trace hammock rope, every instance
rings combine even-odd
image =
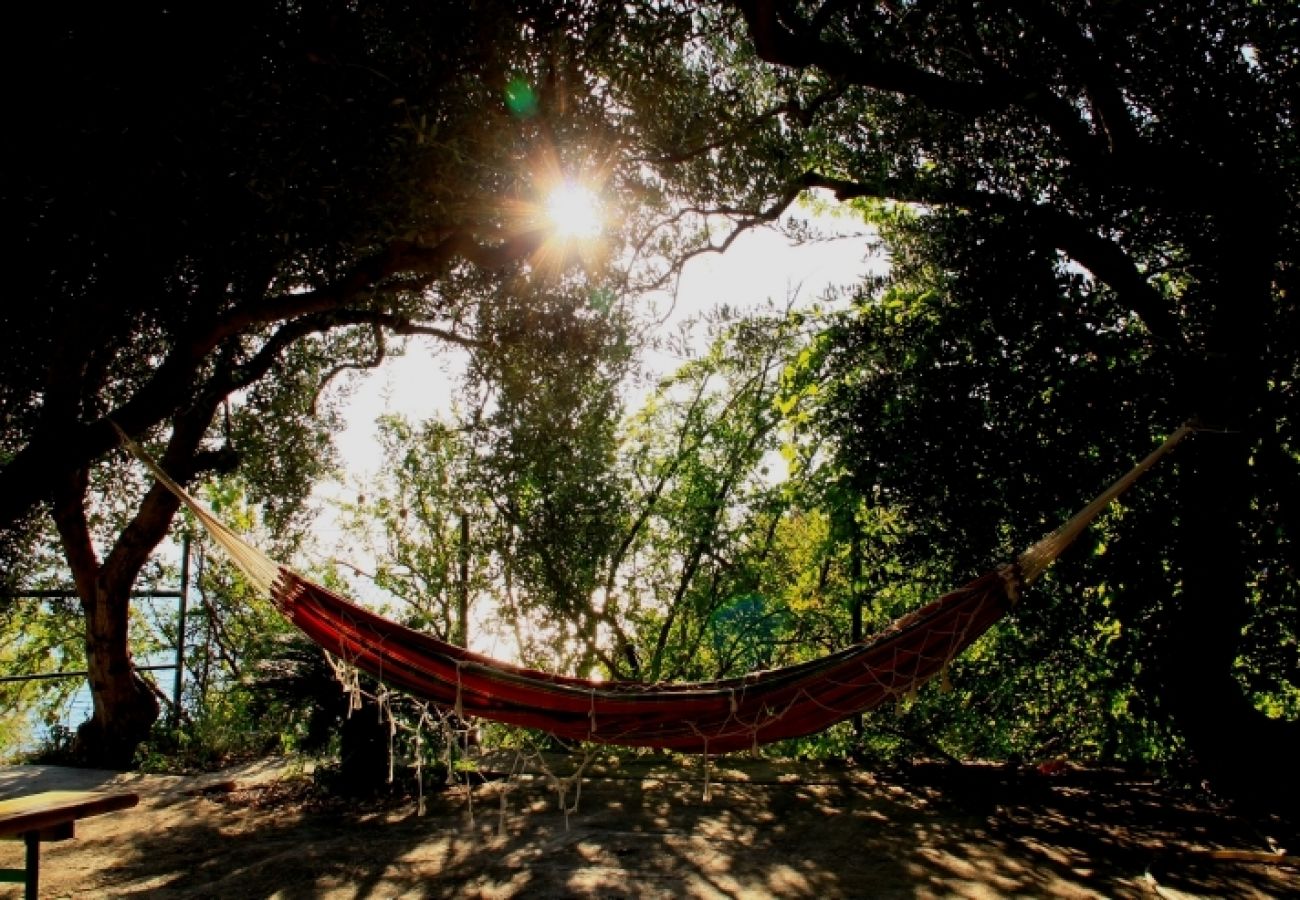
[[[1065,549],[1069,547],[1110,504],[1130,488],[1133,484],[1194,430],[1190,424],[1184,424],[1172,433],[1162,444],[1134,466],[1131,470],[1107,488],[1092,501],[1054,531],[1020,554],[1015,565],[1022,583],[1027,586],[1037,579]]]
[[[497,660],[392,622],[276,562],[240,536],[166,474],[140,446],[118,429],[123,445],[189,509],[249,580],[297,627],[327,651],[388,684],[451,710],[459,717],[473,716],[542,730],[562,739],[717,754],[815,733],[859,713],[914,693],[921,684],[938,675],[945,681],[948,664],[1015,605],[1021,586],[1033,582],[1099,514],[1192,431],[1185,425],[1064,524],[1005,566],[983,575],[900,618],[870,638],[814,660],[725,680],[685,683],[603,682],[548,673]]]

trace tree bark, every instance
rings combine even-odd
[[[1164,640],[1162,700],[1213,788],[1244,800],[1300,802],[1300,784],[1294,762],[1300,755],[1300,723],[1270,719],[1254,707],[1233,672],[1242,633],[1250,614],[1246,587],[1248,574],[1242,546],[1246,533],[1243,517],[1249,506],[1249,444],[1244,435],[1206,434],[1192,442],[1182,460],[1180,514],[1182,593],[1175,601],[1170,628]]]
[[[168,490],[157,485],[150,489],[102,562],[96,552],[86,511],[90,484],[89,469],[83,467],[54,483],[51,510],[85,617],[85,649],[93,707],[92,717],[80,727],[72,750],[80,762],[108,768],[129,768],[141,742],[147,739],[161,709],[152,689],[135,670],[129,643],[129,619],[132,587],[144,565],[165,536],[180,503]],[[216,404],[215,399],[206,405],[196,403],[186,415],[173,420],[172,439],[163,460],[164,466],[186,481],[199,465],[213,461],[213,457],[196,452]]]
[[[1284,797],[1300,802],[1300,777],[1294,763],[1300,756],[1300,723],[1270,719],[1253,705],[1234,672],[1244,629],[1250,618],[1250,560],[1246,552],[1256,473],[1252,458],[1255,442],[1275,430],[1262,418],[1268,378],[1264,358],[1273,293],[1272,264],[1277,217],[1258,198],[1269,197],[1267,184],[1243,187],[1240,203],[1251,202],[1250,208],[1224,209],[1218,219],[1219,240],[1208,250],[1214,273],[1206,286],[1220,295],[1204,358],[1185,373],[1191,408],[1220,433],[1198,434],[1182,456],[1178,510],[1182,590],[1174,605],[1162,659],[1163,700],[1212,786],[1247,801],[1272,802]]]
[[[103,577],[97,579],[93,595],[81,600],[86,622],[86,654],[93,704],[93,716],[79,727],[73,750],[78,759],[109,768],[124,769],[133,766],[138,746],[146,740],[160,712],[159,703],[147,684],[135,671],[129,646],[128,629],[131,582],[108,585]]]
[[[137,574],[157,540],[149,541],[154,528],[142,528],[142,519],[165,528],[170,518],[166,503],[160,503],[161,493],[154,491],[152,504],[146,501],[147,516],[141,516],[126,530],[107,563],[101,563],[95,552],[84,506],[90,475],[84,467],[55,485],[52,511],[85,618],[85,652],[93,705],[93,716],[79,728],[72,752],[80,762],[111,768],[127,768],[132,764],[139,744],[146,738],[160,711],[157,699],[133,668],[128,638],[130,592]]]
[[[468,514],[462,510],[459,514],[459,530],[458,561],[459,567],[457,588],[458,596],[457,621],[457,633],[455,641],[459,646],[468,648],[470,635],[469,609],[470,524]]]

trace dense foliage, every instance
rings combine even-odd
[[[1,190],[20,246],[11,280],[17,300],[0,310],[0,545],[6,584],[27,586],[42,574],[24,562],[55,533],[81,602],[95,711],[81,746],[104,762],[124,764],[158,712],[154,695],[131,671],[127,640],[131,585],[174,518],[176,501],[118,471],[111,421],[154,445],[166,468],[183,481],[238,468],[274,526],[290,524],[312,482],[329,467],[333,395],[322,393],[341,372],[382,363],[395,336],[419,336],[477,350],[501,340],[546,340],[547,332],[503,333],[491,316],[501,295],[562,279],[600,286],[602,261],[620,250],[614,241],[580,253],[548,232],[541,202],[554,184],[583,173],[604,190],[611,220],[644,221],[656,215],[645,168],[612,141],[611,126],[628,115],[601,69],[625,29],[631,42],[655,47],[665,28],[633,9],[483,2],[442,8],[394,3],[246,4],[218,11],[150,5],[128,11],[41,12],[25,25],[27,38],[4,61],[10,82],[28,85],[15,99],[14,117],[25,126]]]
[[[915,204],[921,215],[895,227],[896,284],[864,302],[859,320],[832,339],[838,397],[831,427],[857,468],[856,483],[918,512],[924,557],[951,546],[957,571],[994,555],[1065,511],[1083,483],[1183,420],[1194,419],[1207,429],[1182,449],[1164,497],[1117,521],[1111,551],[1096,557],[1089,583],[1104,596],[1102,623],[1122,637],[1106,646],[1123,670],[1141,671],[1141,714],[1172,723],[1219,785],[1248,784],[1260,771],[1279,772],[1298,746],[1294,699],[1297,667],[1295,619],[1295,508],[1284,496],[1297,474],[1293,385],[1298,363],[1293,340],[1298,178],[1294,123],[1297,16],[1286,4],[1224,2],[1205,4],[1013,4],[996,10],[967,4],[738,3],[745,29],[761,58],[818,91],[841,90],[795,131],[805,154],[800,183],[823,186],[888,220],[893,203]]]
[[[1203,430],[1070,555],[1015,618],[953,669],[955,695],[924,697],[892,727],[945,752],[1159,760],[1184,751],[1222,785],[1250,789],[1287,771],[1297,747],[1297,408],[1296,291],[1300,158],[1295,129],[1300,17],[1284,2],[865,3],[740,1],[678,4],[468,4],[433,12],[385,3],[257,7],[218,15],[160,10],[40,24],[16,63],[44,74],[19,110],[32,127],[3,191],[22,228],[21,303],[0,310],[0,514],[7,560],[57,540],[78,584],[97,708],[88,736],[109,737],[119,760],[157,714],[152,696],[126,677],[126,593],[175,513],[174,501],[99,463],[113,444],[107,418],[161,441],[163,463],[184,479],[236,467],[273,528],[291,533],[298,500],[329,463],[330,383],[343,369],[380,364],[392,335],[423,334],[467,348],[472,360],[457,420],[386,425],[391,475],[356,506],[387,544],[375,580],[412,603],[411,619],[464,639],[477,597],[538,630],[518,641],[523,658],[632,678],[713,677],[811,655],[1010,554],[1056,523],[1182,420]],[[709,347],[628,416],[622,391],[644,333],[632,310],[694,253],[727,247],[743,227],[774,221],[810,188],[854,207],[879,230],[894,271],[825,315],[803,308],[718,327]],[[609,208],[605,242],[549,245],[534,216],[542,172],[592,171]],[[7,579],[44,577],[32,566],[6,565]],[[63,97],[77,97],[85,115],[64,116]]]

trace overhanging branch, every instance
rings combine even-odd
[[[706,220],[713,215],[730,219],[733,227],[719,244],[710,243],[694,248],[675,258],[668,269],[647,283],[636,285],[635,290],[648,291],[660,289],[672,279],[680,274],[686,263],[699,256],[725,253],[743,233],[757,227],[775,222],[793,205],[805,188],[796,180],[789,185],[776,200],[763,209],[749,209],[729,206],[706,209],[693,207],[680,209],[671,217],[654,228],[648,230],[642,240],[634,249],[633,258],[639,257],[646,245],[659,229],[673,225],[689,215],[698,216]]]
[[[324,287],[308,291],[286,292],[272,298],[238,307],[196,336],[193,352],[204,354],[230,336],[244,333],[259,326],[346,308],[390,279],[403,276],[426,284],[444,275],[455,260],[462,260],[482,269],[495,270],[521,261],[539,248],[546,238],[545,230],[533,229],[510,235],[495,243],[487,243],[464,231],[453,231],[432,244],[406,240],[394,241],[378,252],[360,261],[349,271]]]
[[[1090,163],[1104,148],[1074,108],[1044,85],[1026,79],[1005,69],[986,70],[984,80],[974,81],[951,77],[865,49],[858,50],[821,38],[827,22],[822,17],[812,23],[802,22],[786,5],[770,0],[733,0],[743,17],[758,56],[768,63],[793,68],[816,68],[838,81],[913,98],[930,108],[955,113],[972,120],[1002,110],[1018,107],[1038,118],[1067,146],[1075,163]],[[874,34],[861,35],[864,47],[874,47]]]
[[[296,320],[332,313],[346,319],[348,306],[367,303],[370,295],[394,279],[406,276],[409,282],[393,288],[410,290],[414,284],[427,284],[442,276],[458,260],[486,269],[499,269],[520,261],[541,246],[547,234],[534,228],[488,241],[465,229],[442,233],[435,242],[394,241],[324,287],[243,302],[225,314],[194,323],[141,386],[110,414],[129,434],[139,434],[162,421],[175,410],[189,403],[195,389],[195,379],[213,352],[227,340],[279,323],[287,323],[284,338],[313,330]],[[103,418],[90,424],[72,421],[42,431],[0,468],[0,523],[11,523],[51,494],[52,484],[70,471],[86,465],[116,445],[116,436]],[[399,333],[426,334],[470,347],[469,338],[394,316],[387,323]],[[378,314],[371,311],[364,320],[373,321]]]
[[[1170,346],[1181,346],[1184,342],[1176,320],[1159,291],[1151,285],[1125,251],[1073,216],[1054,207],[1022,201],[1007,195],[933,185],[906,184],[886,179],[870,182],[848,180],[808,171],[798,181],[800,188],[823,188],[831,191],[840,202],[858,198],[870,198],[934,206],[954,206],[974,211],[986,211],[1030,224],[1060,251],[1085,268],[1119,295],[1123,302],[1139,316],[1153,336]]]

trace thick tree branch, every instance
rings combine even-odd
[[[803,187],[829,189],[841,201],[859,198],[873,198],[936,206],[955,206],[974,211],[987,211],[1029,223],[1056,247],[1117,293],[1126,305],[1136,312],[1153,336],[1170,347],[1181,347],[1185,341],[1175,317],[1160,292],[1148,282],[1131,258],[1118,245],[1099,234],[1085,223],[1054,207],[1027,202],[1005,195],[933,185],[921,187],[882,180],[874,183],[847,180],[807,171],[799,181]]]
[[[53,487],[51,511],[78,594],[82,598],[93,597],[95,593],[95,583],[100,573],[101,565],[94,548],[88,520],[85,511],[85,498],[89,483],[88,470],[81,468],[69,472]]]
[[[179,507],[178,499],[162,485],[154,484],[141,501],[131,521],[120,533],[104,564],[104,578],[132,582],[165,535]],[[208,466],[229,461],[224,454],[200,451],[201,445],[210,424],[225,395],[212,391],[199,392],[192,404],[173,417],[169,441],[160,461],[161,466],[182,484],[187,483]]]
[[[365,325],[370,325],[381,331],[406,336],[431,336],[465,348],[482,349],[488,347],[487,343],[440,328],[413,322],[409,317],[368,309],[346,309],[298,318],[278,328],[259,349],[252,359],[232,371],[228,383],[220,386],[225,394],[247,387],[264,377],[285,350],[296,342],[314,334],[321,334],[337,328]],[[374,366],[382,361],[382,355],[374,361]]]
[[[821,23],[816,31],[801,22],[793,27],[778,9],[775,0],[732,0],[741,12],[759,57],[772,64],[796,68],[814,67],[842,82],[914,98],[931,109],[953,112],[972,119],[1019,106],[1037,117],[1069,148],[1072,159],[1083,164],[1096,158],[1101,148],[1092,132],[1069,103],[1056,96],[1049,88],[1003,70],[988,73],[985,81],[965,81],[941,75],[924,68],[821,39]],[[871,35],[862,35],[864,46],[872,46]]]
[[[1166,208],[1204,214],[1230,209],[1243,192],[1253,190],[1240,182],[1252,172],[1251,156],[1240,158],[1227,151],[1218,158],[1174,143],[1156,144],[1142,136],[1112,68],[1095,42],[1077,24],[1049,6],[1032,0],[1008,0],[1006,8],[1013,11],[1065,59],[1087,105],[1087,116],[1050,84],[1018,74],[986,54],[973,25],[975,14],[966,12],[968,46],[958,51],[973,60],[983,80],[965,80],[892,58],[871,49],[885,44],[881,25],[849,19],[851,4],[825,3],[811,22],[804,22],[788,4],[773,0],[732,0],[740,10],[760,58],[775,65],[797,68],[814,67],[842,83],[862,86],[911,98],[930,109],[956,114],[975,125],[980,117],[1017,107],[1046,127],[1061,145],[1061,155],[1081,177],[1102,194],[1121,186],[1141,197],[1158,196],[1158,203]],[[822,37],[833,18],[839,16],[845,29],[860,32],[862,51]],[[1241,144],[1232,138],[1222,142],[1230,151]]]
[[[1100,48],[1081,31],[1078,25],[1054,7],[1034,0],[1012,0],[1011,6],[1046,35],[1068,60],[1069,68],[1081,78],[1095,119],[1107,135],[1112,151],[1122,154],[1135,148],[1139,141],[1139,136],[1127,105],[1114,79],[1114,74],[1103,58]]]
[[[290,322],[286,336],[296,331],[301,337],[313,330],[306,325],[292,325],[295,319],[334,312],[337,324],[345,324],[349,313],[339,311],[383,286],[384,281],[405,276],[434,281],[458,260],[491,270],[518,262],[539,248],[547,235],[538,229],[515,234],[489,244],[466,232],[452,232],[431,245],[399,240],[361,262],[327,286],[313,291],[285,293],[269,300],[244,304],[222,317],[197,326],[178,343],[150,378],[110,415],[129,433],[138,435],[164,419],[170,411],[186,404],[193,389],[194,378],[209,355],[226,340],[277,322]],[[116,436],[105,420],[85,424],[50,422],[0,470],[0,524],[12,522],[52,493],[52,482],[69,470],[86,465],[115,446]],[[403,334],[426,334],[471,347],[470,339],[392,314],[372,310],[352,313],[352,323],[376,322]]]
[[[471,233],[456,231],[443,236],[434,245],[410,241],[394,241],[379,252],[359,262],[347,273],[322,288],[300,292],[288,292],[263,302],[241,306],[195,337],[195,345],[191,352],[203,355],[228,337],[245,333],[259,326],[346,307],[390,278],[402,277],[437,280],[457,259],[485,270],[495,270],[521,261],[537,250],[546,240],[547,231],[534,229],[507,236],[497,243],[484,243]]]

